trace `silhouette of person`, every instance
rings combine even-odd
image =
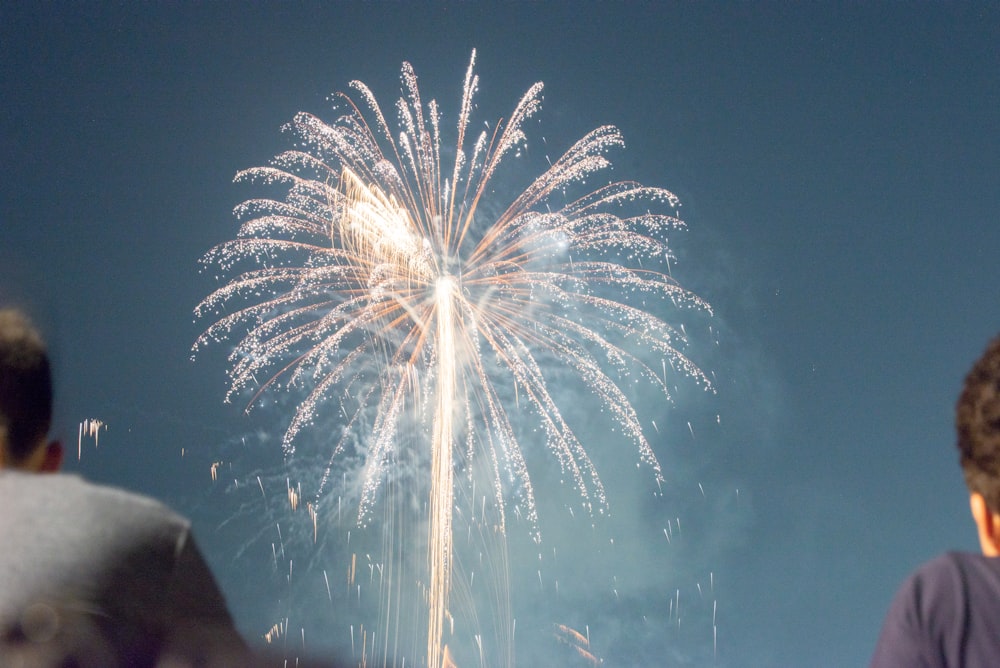
[[[977,668],[1000,666],[1000,337],[996,337],[967,375],[956,408],[957,444],[960,462],[969,493],[971,513],[977,528],[982,553],[948,552],[919,567],[903,584],[893,599],[882,628],[871,663],[872,668],[896,668],[904,666]]]
[[[89,483],[78,476],[56,473],[64,458],[61,443],[46,440],[51,421],[53,396],[50,364],[45,344],[35,327],[20,310],[0,308],[0,664],[32,666],[246,666],[246,647],[236,631],[222,595],[194,541],[189,521],[154,500],[114,488]]]

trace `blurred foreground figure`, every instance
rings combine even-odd
[[[194,543],[188,521],[155,501],[117,489],[93,485],[74,475],[52,474],[61,466],[63,451],[60,443],[46,441],[52,415],[52,385],[49,361],[43,340],[25,316],[14,309],[1,309],[0,314],[0,666],[140,667],[145,666],[246,666],[245,644],[236,632],[221,593]]]
[[[971,668],[1000,666],[1000,340],[998,336],[968,374],[956,408],[957,443],[961,464],[970,495],[971,512],[978,530],[982,554],[949,552],[923,565],[907,579],[892,602],[872,659],[871,668],[927,667],[958,667]]]

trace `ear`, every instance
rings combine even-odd
[[[38,471],[48,473],[59,471],[63,462],[64,454],[64,450],[60,441],[53,441],[46,444],[45,454]]]

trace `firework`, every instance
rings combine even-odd
[[[423,477],[427,488],[427,666],[448,663],[456,475],[472,482],[474,470],[487,471],[497,534],[506,532],[505,507],[514,502],[538,534],[535,494],[520,445],[518,423],[531,417],[588,512],[603,512],[608,501],[598,472],[553,395],[553,384],[571,376],[598,399],[659,482],[662,471],[624,386],[639,379],[669,397],[669,369],[708,387],[708,378],[678,349],[684,334],[654,312],[653,305],[708,309],[705,303],[670,277],[666,233],[682,226],[673,193],[627,181],[609,182],[591,191],[584,183],[611,166],[605,153],[624,144],[616,127],[602,126],[587,134],[509,201],[498,203],[493,182],[502,164],[527,150],[526,123],[540,108],[542,84],[531,86],[506,120],[475,134],[470,123],[477,86],[473,54],[465,79],[453,144],[443,139],[437,102],[423,103],[412,66],[404,62],[396,133],[367,85],[352,82],[353,93],[334,96],[341,115],[330,124],[301,112],[286,127],[297,143],[266,166],[241,171],[236,179],[282,187],[284,199],[252,199],[235,209],[241,224],[239,236],[212,249],[203,260],[232,278],[198,305],[197,315],[215,320],[194,347],[223,339],[237,340],[231,356],[230,394],[293,386],[303,393],[282,441],[286,456],[294,454],[297,436],[325,409],[344,416],[346,434],[363,430],[364,469],[357,522],[366,524],[398,451],[403,425],[420,430],[428,457]],[[334,439],[330,462],[352,445],[347,435]]]

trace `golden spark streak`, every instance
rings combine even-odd
[[[430,506],[431,519],[429,540],[430,586],[429,600],[430,620],[428,627],[428,666],[440,666],[444,618],[449,600],[452,552],[453,466],[453,432],[458,374],[456,365],[455,318],[453,309],[456,287],[453,277],[443,275],[437,282],[435,293],[437,320],[436,334],[437,374],[437,397],[432,448]]]

